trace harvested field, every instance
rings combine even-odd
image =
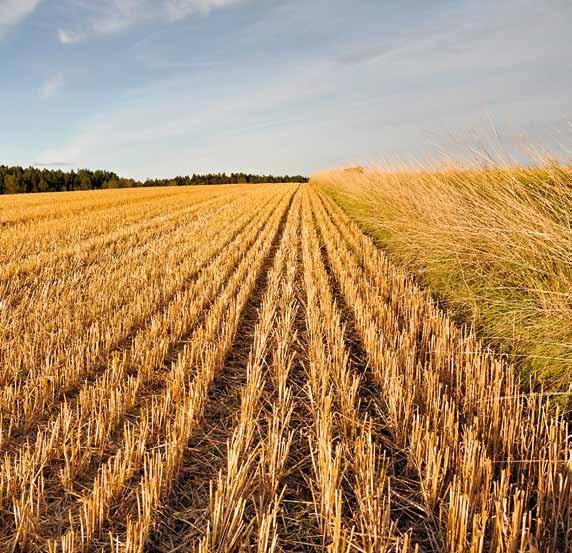
[[[286,185],[174,188],[0,198],[0,550],[19,552],[232,552],[236,551],[425,552],[572,552],[572,454],[566,421],[538,394],[523,394],[512,367],[485,348],[473,335],[451,322],[426,293],[388,259],[324,193],[310,185]]]

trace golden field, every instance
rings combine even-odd
[[[485,347],[474,334],[452,322],[431,297],[385,255],[327,195],[323,184],[160,188],[0,197],[0,516],[0,550],[32,552],[233,552],[237,551],[424,552],[564,552],[572,549],[571,492],[572,456],[566,422],[541,394],[522,394],[515,367]]]

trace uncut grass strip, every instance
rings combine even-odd
[[[142,318],[125,328],[122,318],[118,329],[124,333],[115,338],[106,335],[108,344],[103,343],[96,348],[97,357],[93,359],[92,363],[86,365],[86,358],[81,348],[77,356],[69,356],[68,350],[68,364],[73,364],[74,372],[60,370],[62,380],[60,384],[53,378],[58,374],[50,367],[45,371],[46,377],[51,384],[51,392],[33,412],[26,411],[19,417],[28,428],[32,425],[34,418],[33,413],[46,414],[46,406],[54,406],[54,400],[72,395],[76,383],[93,373],[93,369],[108,356],[108,352],[117,349],[121,350],[128,346],[134,334],[150,322],[155,315],[161,311],[163,305],[168,305],[176,295],[182,289],[198,275],[204,265],[212,255],[219,255],[232,241],[237,240],[251,216],[247,215],[238,228],[224,237],[224,241],[218,247],[214,241],[214,246],[206,250],[205,255],[197,258],[184,256],[180,258],[192,262],[190,270],[177,272],[179,284],[173,289],[167,291],[167,295],[159,298],[155,304],[151,303],[147,314],[139,308],[134,313]],[[37,379],[25,383],[20,389],[20,395],[26,402],[30,402],[34,395],[46,390],[35,383],[42,381]],[[11,407],[12,415],[5,418],[9,423],[12,430],[17,432],[18,408],[17,396],[12,392],[12,401],[2,404]],[[82,349],[85,340],[80,340],[78,344]],[[153,295],[145,295],[146,298],[153,299]]]
[[[279,209],[283,213],[276,217],[273,222],[259,238],[256,248],[247,255],[232,278],[226,292],[218,298],[203,326],[195,334],[181,361],[185,367],[196,367],[194,378],[189,375],[188,386],[183,392],[183,400],[172,406],[172,416],[166,430],[166,439],[160,448],[147,451],[144,458],[140,480],[122,502],[122,509],[129,511],[123,523],[125,539],[118,539],[117,523],[107,520],[111,527],[108,535],[115,549],[122,549],[142,551],[148,538],[148,534],[154,522],[155,512],[163,497],[167,496],[173,482],[180,470],[183,452],[197,426],[201,420],[209,390],[217,373],[221,370],[227,353],[233,341],[240,316],[256,283],[259,273],[271,251],[290,205],[290,201]],[[86,540],[84,531],[82,540]],[[65,540],[60,544],[68,544]]]
[[[442,371],[463,367],[475,380],[473,393],[489,396],[491,391],[477,389],[490,381],[491,375],[503,383],[502,371],[511,370],[484,353],[481,368],[475,361],[475,357],[459,356],[454,342],[458,334],[446,333],[451,324],[446,321],[441,330],[445,336],[436,349],[449,352],[449,367],[443,361],[443,353],[436,361],[424,364],[428,372],[415,375],[415,369],[403,380],[397,364],[391,384],[398,393],[415,401],[423,410],[424,416],[415,416],[416,404],[394,405],[401,415],[397,437],[406,443],[407,435],[414,435],[412,453],[421,472],[430,486],[427,492],[429,504],[435,504],[435,498],[449,495],[448,507],[443,508],[440,516],[446,529],[445,535],[450,547],[467,542],[469,547],[480,548],[484,542],[493,547],[520,547],[519,551],[529,544],[536,544],[548,551],[558,551],[569,546],[568,536],[570,505],[566,497],[570,497],[570,478],[564,473],[567,454],[566,435],[562,424],[548,417],[547,411],[522,404],[512,404],[502,413],[494,408],[476,413],[471,421],[463,420],[448,388],[442,384]],[[380,334],[373,342],[378,341],[386,351],[393,347],[396,361],[386,357],[377,362],[385,364],[385,370],[399,359],[404,363],[403,351],[407,351],[414,362],[417,335],[410,337],[393,321],[393,335],[399,337],[399,344],[390,345]],[[488,458],[491,450],[486,444],[489,439],[507,439],[507,434],[512,443],[526,440],[534,446],[529,451],[539,463],[529,463],[530,455],[522,456],[517,447],[492,450],[496,455],[495,461]],[[399,280],[399,275],[390,275],[396,280],[404,300],[413,303],[419,298]],[[380,305],[379,298],[369,297],[366,304]],[[412,311],[413,330],[424,322],[415,319]],[[495,432],[483,432],[488,422]],[[499,457],[504,463],[499,467],[495,462]],[[448,379],[454,386],[456,374]],[[360,301],[357,297],[351,300],[354,306]],[[462,375],[461,382],[466,384],[467,375]],[[544,478],[539,474],[538,465],[542,467]],[[517,436],[515,422],[521,424]],[[508,418],[505,424],[497,418]],[[349,272],[344,278],[352,281]],[[376,334],[373,328],[370,338]]]
[[[238,548],[253,548],[251,541],[276,543],[277,535],[267,533],[275,530],[276,502],[277,487],[283,474],[283,467],[290,440],[285,441],[278,434],[279,426],[265,428],[263,402],[269,392],[269,376],[267,367],[273,363],[273,328],[277,318],[287,264],[291,257],[290,252],[296,253],[294,240],[299,203],[295,199],[265,283],[261,286],[256,286],[254,295],[259,303],[258,318],[254,331],[247,364],[245,368],[247,377],[241,392],[241,399],[237,424],[227,444],[226,463],[217,476],[210,481],[210,499],[205,533],[197,548],[199,552],[220,551],[232,552]],[[265,537],[261,540],[252,538],[257,526],[264,527]],[[287,424],[289,416],[287,406],[286,419],[281,420]],[[274,437],[267,434],[269,429],[274,430]],[[269,442],[264,442],[264,434],[268,436]],[[278,406],[273,406],[276,413]],[[265,472],[265,467],[271,470]]]
[[[558,481],[558,474],[553,472],[554,467],[562,475],[565,471],[567,453],[570,449],[564,421],[546,407],[547,399],[540,394],[520,394],[512,366],[501,361],[483,349],[479,341],[472,335],[467,335],[442,315],[427,295],[423,295],[428,315],[424,316],[426,332],[419,340],[426,342],[421,345],[429,350],[431,366],[439,375],[440,380],[465,421],[474,421],[480,438],[484,443],[495,464],[508,467],[523,474],[528,481],[545,481],[547,471],[552,473],[549,480]],[[344,235],[354,235],[359,241],[355,252],[367,252],[363,261],[375,278],[381,271],[372,262],[381,257],[372,242],[336,211],[333,221],[346,221],[347,230]],[[411,299],[409,303],[414,303],[422,293],[409,282],[405,289]],[[405,278],[388,264],[387,271],[401,284]],[[569,483],[561,479],[563,494],[570,494]],[[464,371],[455,371],[454,366],[464,366]],[[453,370],[447,357],[454,359]],[[329,202],[331,209],[337,210],[333,203]]]
[[[134,359],[131,361],[136,367],[139,362],[147,371],[137,373],[138,377],[144,374],[149,378],[151,377],[152,369],[149,362],[155,358],[161,360],[161,350],[165,356],[168,351],[167,345],[170,339],[160,339],[155,347],[157,350],[157,355],[151,353],[147,354],[143,347],[141,360]],[[106,394],[106,390],[112,389],[118,384],[123,381],[125,372],[128,367],[124,365],[122,369],[115,370],[115,384],[113,380],[110,382],[105,380],[105,378],[101,380],[101,389],[102,397]],[[167,336],[171,336],[172,332],[178,330],[175,328],[170,329],[170,324],[168,320],[177,321],[179,317],[174,313],[171,314],[167,313]],[[210,283],[214,282],[213,293],[216,289],[217,279],[213,281],[213,277],[208,273],[203,274],[203,282]],[[224,259],[227,267],[232,268],[234,261],[232,257]],[[84,417],[87,422],[91,420],[90,410],[88,410]],[[53,446],[53,435],[48,439],[43,441]],[[208,301],[208,294],[204,299],[200,294],[197,298],[203,302]],[[42,453],[43,448],[35,447],[32,451],[36,453],[38,452]],[[97,402],[92,400],[91,403],[94,409],[98,408]],[[183,296],[179,303],[183,306],[187,303]],[[64,438],[70,434],[68,430],[63,436]],[[114,400],[110,403],[116,405],[118,401]],[[238,244],[237,248],[243,248],[243,245]],[[179,333],[183,331],[179,324]],[[254,234],[256,234],[256,227],[253,227]],[[56,424],[52,428],[59,428]],[[112,371],[112,379],[114,376],[114,372]],[[190,297],[194,296],[191,291]],[[200,308],[196,310],[200,313]],[[87,453],[89,457],[89,449]],[[131,383],[128,380],[127,384]],[[10,481],[11,485],[14,482]],[[69,445],[73,445],[73,442]]]

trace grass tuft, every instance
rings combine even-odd
[[[436,170],[401,169],[392,173],[375,168],[353,168],[330,171],[315,175],[311,182],[324,190],[389,252],[391,256],[431,289],[457,319],[474,325],[479,334],[491,344],[510,356],[520,369],[524,384],[539,385],[555,393],[558,401],[570,407],[572,400],[572,169],[549,162],[542,167],[444,168]]]

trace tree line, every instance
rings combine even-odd
[[[66,172],[61,170],[41,169],[33,167],[23,168],[19,166],[11,167],[0,164],[0,194],[11,194],[45,192],[127,188],[155,186],[214,185],[221,184],[307,182],[308,178],[300,175],[292,176],[288,175],[284,176],[261,175],[242,173],[227,173],[194,174],[190,176],[179,176],[169,179],[149,179],[141,181],[119,177],[115,172],[100,170],[93,171],[85,169]]]

